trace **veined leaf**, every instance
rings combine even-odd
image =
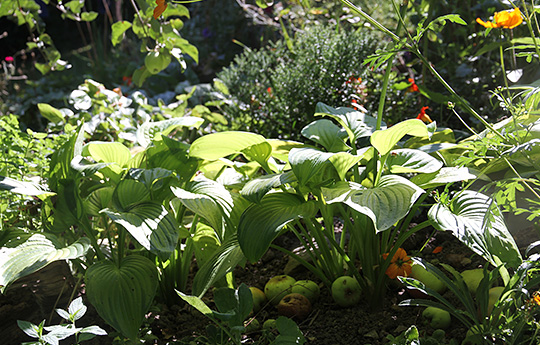
[[[427,174],[420,174],[412,177],[411,181],[420,187],[425,189],[432,188],[455,182],[457,182],[475,179],[477,176],[471,172],[469,168],[463,167],[460,168],[456,167],[443,167],[438,171],[433,173]]]
[[[346,152],[339,152],[329,157],[329,160],[332,164],[336,170],[341,180],[344,180],[347,172],[362,159],[363,155],[353,155]]]
[[[236,153],[240,153],[244,150],[252,146],[267,141],[264,137],[260,135],[248,132],[230,131],[228,132],[222,132],[214,133],[200,137],[193,142],[190,148],[190,156],[208,160],[216,160]]]
[[[227,239],[218,249],[199,269],[194,278],[192,290],[194,295],[201,296],[218,280],[224,277],[227,273],[232,271],[245,257],[240,247],[236,236],[231,236],[231,238]]]
[[[164,261],[168,259],[170,255],[175,249],[181,230],[174,217],[170,215],[163,205],[151,202],[145,202],[132,206],[129,210],[122,212],[115,212],[109,209],[102,210],[101,212],[107,215],[116,223],[123,226],[131,235],[131,236],[145,248],[155,254]],[[188,236],[185,232],[182,236]]]
[[[461,241],[475,252],[483,257],[497,267],[497,258],[513,267],[517,267],[522,260],[519,250],[512,236],[505,225],[503,217],[491,198],[478,192],[466,190],[458,194],[446,205],[438,203],[432,206],[427,216],[439,230],[450,231]]]
[[[44,117],[51,122],[57,124],[63,121],[64,121],[64,117],[62,113],[57,109],[45,103],[38,103],[38,108],[42,116]]]
[[[293,171],[300,184],[306,185],[309,180],[320,172],[323,167],[327,164],[329,164],[329,158],[334,154],[320,151],[315,149],[305,148],[298,149],[292,149],[289,155],[289,162],[291,165]]]
[[[259,260],[269,247],[271,243],[285,225],[294,220],[306,217],[313,217],[317,211],[314,203],[310,201],[306,202],[295,195],[287,193],[272,193],[265,196],[259,204],[254,204],[247,208],[242,215],[238,227],[238,241],[245,256],[252,262]]]
[[[380,130],[376,131],[372,134],[370,139],[371,143],[381,155],[385,155],[406,135],[418,136],[422,137],[430,135],[429,134],[427,127],[421,120],[415,119],[409,119],[401,122],[385,130]]]
[[[33,234],[24,242],[14,247],[2,247],[0,250],[0,292],[3,293],[7,286],[14,281],[20,278],[35,272],[53,262],[59,260],[75,259],[84,255],[90,246],[90,241],[85,237],[81,238],[71,245],[64,248],[59,248],[54,244],[52,240],[41,234]]]
[[[128,148],[122,144],[118,142],[101,142],[95,141],[91,142],[84,146],[83,151],[83,155],[89,155],[98,163],[116,163],[118,166],[123,167],[127,166],[128,163],[131,158],[131,154]]]
[[[288,141],[276,139],[266,139],[272,147],[272,157],[280,160],[283,162],[288,162],[288,156],[291,149],[296,148],[302,148],[311,147],[303,143],[292,141]]]
[[[47,191],[45,187],[31,182],[21,181],[0,175],[0,189],[6,190],[14,193],[33,196],[42,195],[54,195],[55,193]]]
[[[343,107],[334,108],[320,102],[316,104],[315,116],[328,116],[336,120],[347,132],[352,144],[359,138],[370,136],[375,132],[376,128],[377,119],[363,112],[351,108]],[[381,123],[381,128],[385,130],[386,126],[384,122]]]
[[[443,163],[430,155],[419,150],[409,149],[397,149],[391,151],[386,163],[391,173],[397,174],[404,173],[432,173],[437,171],[443,167]]]
[[[347,133],[344,129],[340,128],[331,121],[326,119],[313,121],[302,129],[301,134],[305,137],[323,146],[328,152],[335,152],[346,151],[352,149],[342,140],[348,137]]]
[[[265,175],[259,178],[253,179],[246,183],[240,192],[242,196],[243,196],[250,201],[257,203],[272,189],[280,186],[286,184],[291,183],[296,181],[296,177],[292,171],[287,172],[282,174],[277,174]]]
[[[322,193],[327,203],[341,202],[372,219],[376,231],[379,232],[388,229],[398,221],[407,215],[413,204],[424,191],[413,183],[403,177],[395,175],[385,175],[380,180],[378,186],[371,188],[367,188],[359,184],[342,182],[337,184],[331,188],[322,188]]]
[[[198,128],[204,121],[204,119],[198,117],[188,116],[183,116],[161,121],[153,122],[145,122],[138,128],[136,133],[137,141],[141,146],[146,148],[154,138],[158,134],[168,135],[172,130],[178,127],[189,127]]]
[[[85,279],[87,295],[90,301],[102,318],[110,325],[125,336],[133,340],[137,339],[139,329],[153,301],[158,285],[158,274],[155,264],[148,258],[137,255],[131,255],[121,259],[120,266],[110,261],[101,261],[89,267],[86,273]]]

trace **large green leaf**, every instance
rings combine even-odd
[[[286,184],[291,183],[296,181],[296,177],[292,171],[287,172],[282,174],[277,174],[265,175],[259,178],[253,179],[246,183],[240,192],[242,196],[243,196],[250,201],[257,203],[272,189],[280,186]]]
[[[234,205],[234,201],[229,191],[222,185],[214,181],[207,179],[199,179],[189,183],[185,189],[177,187],[170,187],[174,194],[180,200],[184,206],[205,219],[222,235],[223,228],[226,226],[226,222],[230,216],[232,209]]]
[[[475,179],[477,177],[469,168],[463,167],[443,167],[438,171],[433,173],[427,174],[420,174],[412,177],[410,180],[417,185],[422,188],[433,188],[439,186],[445,185],[451,183]]]
[[[267,139],[267,141],[272,147],[272,157],[280,160],[284,162],[288,162],[288,156],[291,149],[296,148],[304,148],[309,146],[303,143],[292,141],[288,141],[276,139]]]
[[[231,131],[227,132],[219,132],[206,135],[195,140],[190,147],[190,156],[208,160],[216,160],[236,153],[240,153],[244,150],[252,146],[267,141],[264,137],[260,135],[248,132]]]
[[[307,148],[295,149],[290,150],[289,158],[289,162],[296,177],[301,185],[306,185],[308,181],[320,172],[326,164],[329,164],[329,158],[334,154],[320,151],[315,149]]]
[[[406,135],[425,137],[429,135],[427,127],[421,120],[415,119],[409,119],[401,122],[385,130],[380,130],[376,131],[372,134],[370,139],[371,143],[381,155],[385,155]]]
[[[32,234],[25,242],[11,248],[9,244],[0,249],[0,291],[2,294],[8,285],[19,278],[30,274],[46,266],[53,261],[70,259],[74,259],[85,255],[90,245],[90,241],[84,237],[67,247],[61,248],[50,239],[41,234]]]
[[[252,262],[259,260],[269,247],[271,243],[285,225],[290,222],[297,219],[313,217],[317,211],[315,205],[312,201],[307,202],[303,200],[296,195],[287,193],[272,193],[265,196],[259,204],[254,204],[247,208],[242,215],[238,227],[238,241],[246,257]]]
[[[41,195],[54,195],[54,193],[47,191],[45,187],[32,182],[21,181],[0,175],[0,189],[6,190],[15,193],[26,195],[34,196]]]
[[[156,135],[160,134],[167,135],[174,129],[178,127],[191,127],[198,128],[204,121],[204,119],[198,117],[188,116],[184,116],[166,120],[154,122],[145,122],[138,128],[136,133],[137,141],[142,147],[147,147]]]
[[[370,136],[375,132],[376,128],[377,119],[363,112],[350,108],[342,107],[334,108],[319,102],[316,107],[315,116],[328,116],[334,119],[347,131],[348,135],[352,142],[356,142],[358,138]],[[383,121],[381,124],[381,128],[387,128]]]
[[[48,104],[44,103],[38,103],[37,105],[39,111],[43,117],[44,117],[51,122],[57,124],[63,121],[64,121],[64,117],[62,113],[57,109]]]
[[[432,173],[437,171],[443,167],[443,163],[427,153],[413,149],[397,149],[391,151],[386,163],[391,173],[395,174],[406,173]]]
[[[335,152],[346,151],[352,149],[343,140],[348,137],[345,129],[340,128],[331,121],[326,119],[322,119],[313,122],[309,124],[302,129],[301,134],[305,137],[323,146],[328,152]]]
[[[372,219],[377,232],[385,230],[389,228],[402,218],[406,216],[412,206],[417,199],[424,191],[420,188],[403,177],[396,175],[385,175],[381,179],[378,185],[372,188],[367,188],[359,184],[351,182],[347,183],[343,182],[337,184],[331,188],[322,188],[323,197],[327,203],[341,202]]]
[[[85,279],[87,296],[101,317],[110,325],[125,336],[133,340],[137,339],[140,327],[153,301],[158,285],[158,274],[155,264],[147,257],[135,255],[122,258],[120,265],[110,261],[99,262],[89,267],[86,273]]]
[[[222,278],[228,273],[233,271],[236,266],[246,259],[235,236],[231,236],[231,238],[227,239],[210,258],[200,267],[195,276],[193,281],[192,292],[194,295],[201,296],[217,281]]]
[[[109,209],[105,209],[101,211],[112,219],[116,223],[124,227],[130,233],[132,237],[146,249],[157,255],[163,260],[167,260],[175,248],[180,234],[181,229],[174,218],[163,205],[151,202],[145,202],[132,206],[129,210],[122,212],[116,212]],[[188,235],[184,233],[183,236]]]
[[[150,197],[149,191],[145,184],[137,180],[129,179],[124,179],[119,182],[114,190],[113,199],[114,204],[117,209],[121,211],[129,210],[133,205],[139,204],[143,202],[149,201]]]
[[[112,29],[111,38],[112,45],[115,46],[122,41],[124,34],[132,25],[130,22],[126,21],[118,21],[111,25],[111,31]]]
[[[353,155],[349,153],[345,152],[339,152],[329,157],[329,160],[332,164],[336,170],[341,180],[344,180],[347,172],[363,158],[362,155]]]
[[[83,149],[83,154],[88,153],[96,162],[101,163],[115,163],[122,167],[126,166],[131,158],[131,154],[128,148],[121,143],[117,142],[101,142],[95,141],[87,144]]]
[[[271,154],[272,150],[272,146],[268,142],[264,141],[265,142],[258,143],[243,149],[241,152],[248,160],[257,162],[264,168],[269,171],[270,169],[268,164],[268,160]]]
[[[427,216],[439,230],[450,231],[461,241],[478,254],[482,256],[497,267],[497,258],[513,267],[517,267],[522,260],[519,250],[512,236],[508,230],[499,209],[491,198],[478,192],[466,190],[458,194],[446,205],[439,203],[432,206]]]

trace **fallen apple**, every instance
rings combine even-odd
[[[251,287],[249,288],[252,294],[253,302],[253,312],[255,313],[262,309],[262,308],[265,304],[267,300],[266,296],[263,291],[256,287]]]
[[[424,267],[416,263],[412,265],[411,272],[411,277],[423,283],[426,287],[431,289],[435,291],[440,294],[443,294],[446,290],[446,285],[441,281],[433,274],[425,269]]]
[[[429,321],[430,325],[433,329],[447,329],[451,324],[451,317],[450,313],[444,310],[434,307],[428,307],[423,311],[422,316]]]
[[[292,287],[296,281],[293,277],[286,275],[279,275],[271,278],[265,285],[264,292],[267,298],[273,305],[277,305],[281,300],[284,296],[290,293]]]
[[[284,316],[291,318],[295,317],[301,320],[306,318],[311,312],[311,304],[308,298],[302,294],[296,293],[291,293],[283,297],[277,306],[278,314]]]
[[[473,294],[475,294],[478,287],[481,281],[484,277],[484,270],[482,269],[472,269],[470,270],[466,270],[462,272],[461,271],[461,275],[470,292]]]
[[[356,304],[360,301],[362,294],[361,288],[358,282],[354,277],[348,276],[341,276],[336,279],[333,283],[331,287],[332,296],[335,302],[340,306],[344,307],[348,307],[352,306]]]
[[[293,293],[297,293],[301,294],[305,296],[309,299],[312,304],[319,298],[320,294],[320,289],[317,283],[313,281],[309,280],[299,280],[292,286],[291,291]]]
[[[276,319],[267,319],[263,324],[262,328],[265,330],[269,330],[276,329],[277,325],[276,324]]]

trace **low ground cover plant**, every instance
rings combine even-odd
[[[340,3],[391,39],[395,45],[365,58],[367,68],[384,67],[377,111],[368,112],[358,103],[353,107],[332,106],[320,100],[312,107],[285,96],[293,89],[301,94],[293,76],[309,78],[309,55],[294,69],[268,50],[259,53],[275,60],[275,74],[264,80],[285,83],[280,97],[276,85],[262,84],[255,90],[267,100],[245,100],[254,112],[229,117],[233,130],[215,131],[213,126],[224,119],[204,106],[188,107],[189,94],[178,95],[173,103],[149,106],[143,94],[126,95],[89,79],[70,95],[71,110],[40,103],[39,110],[49,122],[49,133],[16,134],[16,120],[8,118],[1,143],[14,159],[24,151],[21,169],[4,162],[0,187],[12,193],[33,197],[38,211],[25,216],[40,219],[31,226],[17,220],[2,230],[0,260],[0,289],[56,260],[68,260],[84,282],[86,296],[102,319],[127,341],[138,342],[148,336],[142,332],[145,316],[156,301],[169,306],[184,300],[215,323],[200,340],[204,343],[241,344],[257,297],[264,301],[259,291],[234,284],[233,271],[237,266],[259,261],[270,248],[286,253],[306,267],[343,307],[355,307],[358,289],[374,311],[382,306],[389,286],[399,282],[431,297],[404,301],[401,305],[429,307],[423,312],[433,328],[445,328],[453,317],[469,329],[464,343],[533,342],[538,339],[538,290],[537,243],[532,243],[523,257],[505,223],[503,212],[526,213],[530,221],[538,217],[537,109],[537,86],[504,87],[492,94],[509,118],[493,125],[454,90],[422,52],[420,42],[446,25],[467,25],[459,15],[451,14],[419,22],[415,32],[405,31],[408,8],[391,1],[399,24],[393,32],[348,0]],[[439,128],[425,111],[388,125],[384,122],[387,90],[392,80],[392,62],[402,51],[414,55],[447,92],[448,112],[461,119],[463,111],[487,128],[479,133],[465,122],[473,135],[459,140],[452,128]],[[413,234],[429,227],[451,233],[487,263],[474,282],[447,264],[436,266],[407,253],[402,247]],[[145,67],[136,78],[141,83],[146,75],[168,67],[167,55],[175,50],[161,41],[172,22],[157,22],[168,6],[160,0],[144,11],[157,41],[166,45],[148,52]],[[525,3],[521,13],[517,8],[495,14],[493,22],[477,21],[490,30],[510,30],[526,19],[531,40],[518,41],[519,56],[536,64],[538,48],[531,22],[534,16]],[[295,279],[284,275],[282,288],[268,287],[264,292],[281,314],[301,320],[310,314],[291,308],[310,300],[301,290],[294,291]],[[293,321],[282,318],[275,321],[280,335],[263,337],[260,343],[305,342]],[[272,129],[259,113],[270,110],[272,105],[298,107],[298,118],[272,114]],[[304,253],[298,254],[276,244],[275,239],[287,232],[297,238]],[[300,45],[323,43],[317,35],[296,46],[272,46],[300,57]],[[416,326],[391,341],[406,344],[420,339]],[[354,83],[354,92],[362,84],[355,74],[334,75],[338,85]],[[353,40],[322,27],[318,33],[332,41]],[[30,160],[27,152],[44,149],[51,153],[47,159]],[[246,120],[270,135],[237,130]],[[316,87],[302,80],[302,85],[310,87],[314,101],[325,82]],[[421,91],[415,81],[406,81],[401,90]],[[44,337],[42,326],[26,324],[35,336]],[[527,189],[531,196],[523,205],[517,192]],[[471,185],[480,178],[488,182],[480,192]],[[8,136],[14,136],[18,145],[8,149]],[[231,85],[216,83],[223,95]],[[501,67],[504,71],[504,48],[500,42]],[[213,291],[213,306],[203,298]],[[40,176],[38,183],[28,181],[29,175]],[[296,130],[293,142],[284,133]],[[238,101],[228,98],[223,104],[235,108],[231,104]],[[17,202],[3,207],[13,211]],[[16,219],[16,212],[11,212],[6,219]]]

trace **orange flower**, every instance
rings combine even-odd
[[[408,82],[412,84],[407,88],[407,91],[412,92],[418,92],[419,90],[419,89],[415,82],[413,78],[408,78]]]
[[[412,269],[412,260],[407,255],[406,251],[402,248],[398,248],[391,260],[391,262],[385,273],[390,279],[395,279],[399,276],[410,276]],[[387,258],[389,253],[383,254],[383,259]]]
[[[426,123],[431,123],[433,122],[430,117],[426,114],[426,110],[430,108],[427,106],[421,108],[421,112],[419,114],[416,118],[421,120]]]
[[[538,293],[538,291],[533,294],[533,298],[531,299],[531,303],[534,303],[538,305],[539,307],[540,305],[540,293]]]
[[[156,0],[156,3],[157,5],[153,12],[153,17],[156,19],[165,11],[168,5],[167,4],[165,0]]]
[[[434,248],[432,252],[434,254],[440,253],[442,251],[443,247],[442,246],[438,246]]]
[[[512,29],[520,25],[523,21],[519,8],[515,8],[507,11],[496,12],[494,15],[494,22],[485,22],[479,18],[476,19],[477,23],[487,28],[503,28]]]

